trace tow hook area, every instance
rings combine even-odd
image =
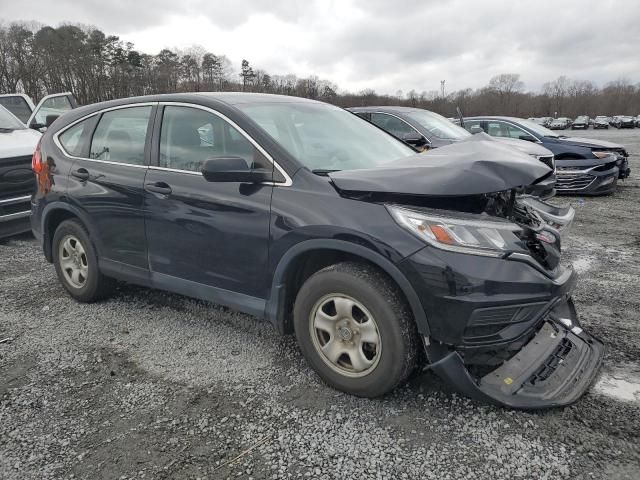
[[[540,329],[534,338],[521,349],[517,354],[493,371],[478,379],[472,378],[458,352],[451,352],[430,366],[432,370],[463,393],[478,400],[517,409],[539,409],[567,405],[574,402],[582,396],[591,384],[597,374],[603,358],[604,348],[601,342],[588,334],[579,326],[567,318],[549,318]]]

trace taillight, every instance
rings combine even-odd
[[[32,157],[32,170],[37,174],[42,172],[43,168],[42,156],[41,151],[41,140],[39,140],[35,150]]]

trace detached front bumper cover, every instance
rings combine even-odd
[[[558,318],[551,315],[532,340],[527,343],[516,355],[495,370],[479,379],[474,379],[464,365],[462,357],[454,350],[429,367],[438,375],[466,395],[480,401],[517,409],[540,409],[568,405],[578,400],[591,385],[599,370],[604,352],[604,347],[601,342],[588,334],[573,320],[565,318]]]

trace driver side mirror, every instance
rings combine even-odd
[[[263,169],[251,169],[243,158],[235,156],[216,156],[206,160],[201,170],[204,177],[208,182],[247,183],[258,183],[271,180],[271,172]]]
[[[484,130],[478,125],[474,125],[469,129],[470,133],[476,135],[474,134],[482,133]]]
[[[29,128],[40,132],[43,133],[46,131],[47,127],[45,124],[42,124],[33,122],[29,124]]]
[[[521,140],[532,142],[537,142],[537,139],[531,135],[520,135],[519,138]]]
[[[60,115],[48,115],[46,116],[45,125],[48,129],[49,128],[55,120],[59,118]]]
[[[59,115],[48,115],[47,114],[46,119],[44,124],[35,122],[35,118],[29,125],[29,128],[39,131],[43,133],[50,127],[57,118],[59,118]]]
[[[415,147],[421,147],[427,144],[425,137],[416,132],[407,133],[402,135],[402,140],[407,143]]]

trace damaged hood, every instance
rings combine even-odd
[[[602,148],[621,149],[625,148],[621,145],[606,141],[577,137],[562,137],[555,139],[559,143],[570,144],[570,145],[587,147],[590,148]]]
[[[462,141],[472,142],[477,141],[490,141],[492,140],[512,147],[520,151],[529,155],[540,156],[550,156],[554,154],[549,150],[537,143],[518,139],[502,137],[493,137],[484,132],[480,132],[466,138]]]
[[[475,195],[503,191],[522,186],[529,186],[550,173],[551,169],[536,159],[499,142],[480,139],[476,141],[466,141],[438,148],[427,153],[408,157],[373,168],[367,169],[339,171],[329,173],[330,178],[338,190],[434,196],[454,196]]]

